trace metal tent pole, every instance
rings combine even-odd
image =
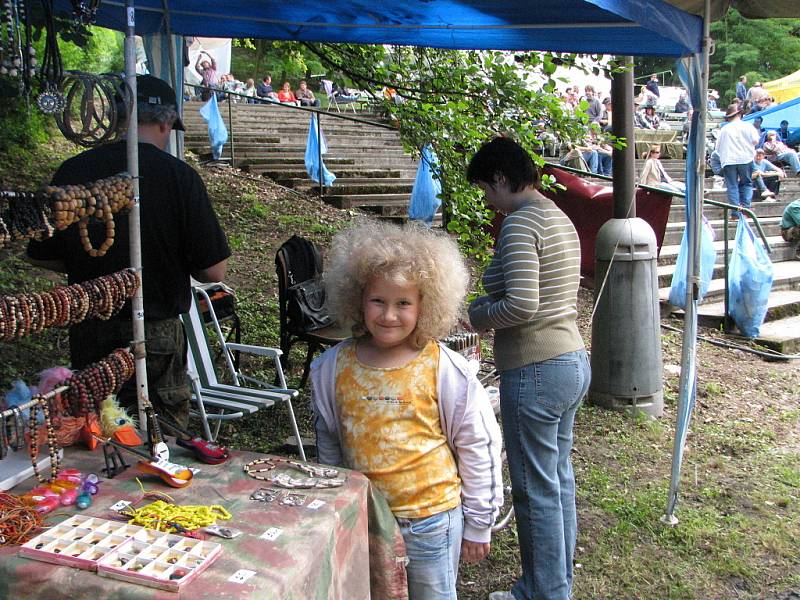
[[[127,139],[127,153],[128,171],[132,177],[134,202],[129,217],[130,255],[131,266],[143,279],[140,228],[140,197],[138,147],[138,124],[135,31],[135,13],[133,0],[126,0],[125,70],[126,81],[132,92]],[[133,351],[135,362],[137,398],[140,428],[146,432],[147,422],[144,408],[149,402],[147,380],[144,313],[142,283],[132,299]]]
[[[707,113],[707,96],[709,72],[710,39],[710,0],[704,0],[703,42],[701,58],[700,97],[698,128],[698,135],[693,136],[700,140],[694,157],[695,161],[693,165],[687,165],[687,170],[692,168],[695,172],[694,196],[686,199],[692,203],[687,206],[688,217],[692,217],[687,223],[687,243],[690,250],[686,276],[686,306],[685,310],[677,422],[674,442],[670,486],[664,522],[673,525],[679,523],[674,513],[677,502],[681,468],[686,435],[696,392],[697,307],[697,301],[699,294],[700,243],[701,237],[705,166],[705,133]]]

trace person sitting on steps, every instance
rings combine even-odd
[[[300,103],[301,106],[307,106],[320,107],[320,100],[316,98],[313,92],[309,89],[305,80],[301,80],[299,83],[299,87],[295,94],[295,96]]]
[[[774,165],[765,158],[765,152],[763,148],[757,148],[755,152],[755,158],[753,162],[753,180],[760,193],[761,199],[773,198],[779,193],[781,180],[785,178],[785,174],[782,169]]]

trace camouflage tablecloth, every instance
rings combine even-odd
[[[678,132],[674,130],[664,129],[652,130],[636,128],[634,133],[635,141],[635,153],[637,158],[645,158],[652,144],[659,144],[661,147],[661,158],[665,159],[669,158],[678,159],[684,158],[684,152],[683,145],[678,136]]]
[[[86,599],[221,598],[251,598],[285,600],[317,600],[407,599],[402,538],[385,501],[374,493],[367,479],[360,473],[343,470],[348,479],[343,487],[324,490],[297,490],[308,495],[307,504],[314,498],[326,502],[317,509],[259,502],[248,499],[252,492],[269,484],[248,477],[241,468],[245,463],[265,455],[236,452],[227,463],[217,466],[196,464],[180,449],[173,452],[173,461],[202,469],[186,489],[171,489],[154,477],[140,474],[133,466],[112,480],[101,478],[100,493],[94,497],[94,504],[81,513],[102,518],[113,518],[114,513],[107,509],[119,500],[138,501],[141,496],[137,475],[146,489],[169,493],[178,504],[221,504],[234,516],[231,520],[221,522],[245,533],[234,540],[208,537],[223,546],[223,553],[207,570],[177,593],[104,578],[92,572],[17,557],[17,547],[0,549],[0,598]],[[84,472],[101,472],[102,453],[68,449],[64,466],[80,468]],[[243,584],[232,583],[228,579],[241,568],[257,572]],[[46,520],[51,525],[77,512],[76,508],[70,507]],[[281,529],[280,535],[271,542],[259,537],[272,527]],[[30,480],[11,491],[22,494],[34,484]]]

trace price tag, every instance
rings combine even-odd
[[[257,573],[257,572],[245,569],[240,569],[233,574],[227,581],[237,584],[243,584],[249,579]]]
[[[120,511],[126,508],[131,505],[131,502],[122,500],[109,507],[110,510],[119,512]]]
[[[319,499],[315,499],[307,505],[307,508],[312,510],[316,510],[318,509],[325,504],[325,501]]]
[[[259,538],[269,541],[273,541],[281,535],[282,531],[281,528],[271,527],[262,534]]]

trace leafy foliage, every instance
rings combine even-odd
[[[716,47],[710,58],[709,87],[719,91],[722,99],[718,104],[723,107],[735,97],[735,85],[740,75],[747,75],[749,85],[757,81],[765,82],[780,78],[798,70],[797,57],[800,53],[800,19],[744,19],[738,11],[730,9],[724,18],[711,24],[710,32]],[[671,58],[655,57],[636,57],[634,61],[637,75],[637,83],[644,83],[650,73],[669,73],[660,80],[670,85],[682,85],[674,72],[674,62]]]
[[[257,82],[269,73],[273,79],[273,86],[280,86],[283,81],[290,81],[292,89],[296,88],[299,80],[324,73],[324,68],[317,57],[299,43],[264,40],[238,39],[233,41],[236,49],[232,54],[231,70],[239,80],[245,80],[252,77]]]
[[[491,242],[488,225],[493,214],[485,205],[478,190],[467,182],[464,174],[469,160],[482,143],[497,135],[509,135],[534,155],[541,150],[539,135],[544,128],[563,140],[577,139],[585,133],[586,115],[576,116],[565,112],[556,91],[557,80],[554,76],[558,65],[573,65],[577,56],[570,54],[538,53],[512,53],[492,51],[457,51],[428,48],[342,45],[307,45],[331,69],[347,77],[356,86],[370,91],[387,115],[399,125],[402,141],[407,151],[419,156],[424,145],[430,144],[438,157],[439,165],[437,176],[442,183],[445,214],[448,229],[457,235],[464,249],[480,261],[487,260]],[[395,89],[406,101],[396,104],[380,92],[382,86]]]
[[[732,99],[735,94],[735,84],[740,75],[747,75],[749,85],[757,81],[770,81],[792,73],[798,68],[797,57],[800,53],[800,19],[767,19],[749,20],[744,18],[735,10],[730,10],[724,19],[712,24],[710,32],[716,43],[716,49],[711,61],[710,87],[718,89],[725,101]]]

